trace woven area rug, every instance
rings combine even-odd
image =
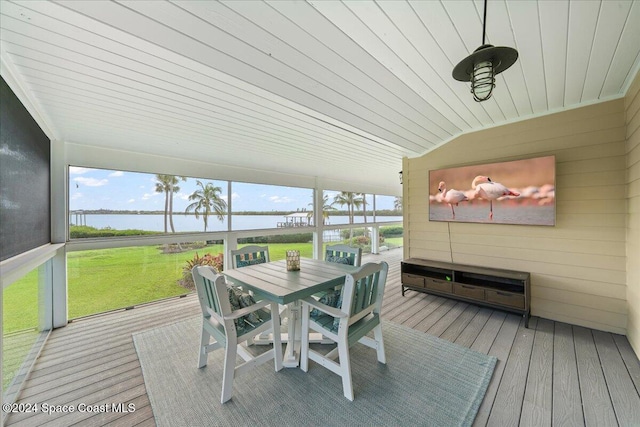
[[[311,360],[308,374],[288,367],[276,373],[271,361],[235,379],[232,401],[220,404],[222,351],[218,350],[209,354],[208,365],[202,369],[196,369],[201,319],[194,318],[134,334],[134,340],[142,368],[146,387],[158,426],[225,426],[268,425],[291,426],[319,425],[328,426],[385,426],[389,425],[434,426],[470,426],[473,422],[494,370],[497,359],[385,320],[383,327],[387,364],[378,364],[375,351],[360,344],[352,346],[352,372],[355,400],[351,402],[343,398],[341,378]],[[256,345],[258,351],[269,347]]]

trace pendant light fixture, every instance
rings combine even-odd
[[[499,74],[507,69],[515,63],[518,57],[518,50],[508,47],[495,47],[490,44],[485,44],[486,32],[487,0],[484,1],[484,12],[482,45],[471,54],[455,66],[452,74],[453,78],[459,81],[471,82],[471,90],[475,101],[480,102],[484,101],[490,98],[495,84],[495,75]]]

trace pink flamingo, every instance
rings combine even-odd
[[[453,206],[454,205],[458,206],[458,203],[462,201],[467,201],[468,199],[465,194],[461,191],[452,189],[448,190],[446,189],[446,185],[444,181],[441,181],[439,184],[438,191],[443,195],[443,200],[450,205],[452,212],[453,219],[455,219],[455,212]]]
[[[489,218],[493,220],[492,201],[503,196],[518,196],[521,194],[513,191],[512,191],[502,184],[492,181],[488,176],[476,176],[472,183],[472,187],[475,191],[475,197],[480,197],[490,201],[490,211]]]

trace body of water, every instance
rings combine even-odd
[[[70,214],[70,224],[82,224],[100,229],[109,228],[121,230],[130,229],[135,229],[147,231],[164,231],[164,215],[160,214],[147,215],[143,214],[86,214],[82,216]],[[277,228],[279,223],[285,222],[285,217],[281,215],[233,215],[232,220],[233,230],[244,230]],[[204,232],[204,224],[202,216],[197,220],[194,215],[174,214],[173,221],[176,232]],[[216,216],[209,216],[208,220],[207,231],[227,231],[227,217],[221,222]],[[331,216],[328,222],[335,225],[348,224],[348,216]],[[377,218],[379,222],[385,222],[402,221],[402,216],[381,216]],[[363,224],[364,219],[361,215],[354,218],[356,224]],[[373,222],[373,217],[368,215],[367,222]],[[299,227],[302,233],[306,227]]]

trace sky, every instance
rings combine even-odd
[[[140,173],[76,167],[71,166],[69,170],[69,210],[96,210],[100,209],[121,210],[154,210],[163,211],[165,202],[164,193],[156,193],[155,188],[157,180],[155,174]],[[231,199],[234,211],[287,211],[312,210],[312,189],[233,182]],[[173,196],[174,212],[183,212],[191,202],[188,198],[198,187],[195,178],[188,178],[186,182],[179,182],[180,191]],[[203,184],[211,183],[222,188],[221,196],[228,202],[227,181],[200,179]],[[393,209],[393,196],[377,197],[377,209]],[[331,201],[338,191],[326,191]],[[372,200],[369,195],[368,202]]]

